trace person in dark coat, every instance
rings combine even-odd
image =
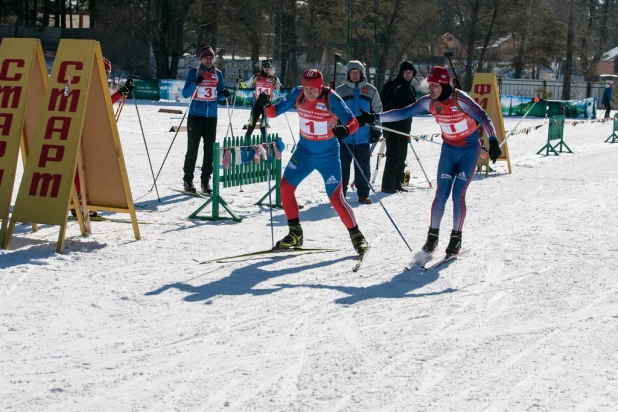
[[[386,159],[381,188],[382,192],[391,193],[404,190],[402,186],[409,138],[402,135],[384,130],[384,134],[386,141]],[[417,72],[413,65],[410,61],[403,61],[400,66],[399,73],[396,78],[385,83],[382,90],[381,97],[383,105],[385,111],[402,108],[413,104],[416,100],[416,91],[411,82]],[[408,118],[399,121],[384,123],[383,126],[389,128],[408,134],[411,130],[412,118]]]
[[[610,116],[611,109],[612,93],[612,89],[613,83],[609,83],[604,91],[601,101],[601,103],[605,106],[606,110],[604,117],[605,118],[609,118]]]

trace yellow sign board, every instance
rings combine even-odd
[[[24,162],[27,157],[28,148],[34,137],[34,126],[39,115],[47,83],[47,74],[40,41],[36,39],[5,38],[0,46],[0,217],[2,224],[0,231],[0,246],[4,243],[8,221],[18,159],[20,147],[22,148],[22,155]]]
[[[496,136],[500,144],[505,140],[505,130],[500,101],[499,90],[497,84],[496,74],[490,73],[475,73],[472,88],[470,95],[483,109],[488,114],[492,121],[496,130]],[[508,148],[508,144],[506,143],[501,147],[502,155],[497,161],[507,161],[508,173],[512,173]],[[483,151],[478,166],[479,170],[485,167],[486,175],[489,170],[489,157],[486,151]],[[481,142],[486,149],[489,149],[488,136],[482,127],[480,133]]]
[[[91,40],[61,40],[54,63],[39,118],[36,127],[35,138],[30,151],[13,211],[9,236],[11,235],[16,221],[61,225],[57,253],[62,253],[70,200],[76,210],[80,210],[80,195],[84,214],[78,213],[82,233],[89,230],[88,208],[130,213],[136,240],[140,236],[118,132],[113,112],[99,43]],[[80,193],[75,192],[74,179],[77,172],[80,183]],[[8,247],[8,238],[4,247]]]

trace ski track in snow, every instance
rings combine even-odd
[[[297,189],[306,247],[338,248],[337,252],[286,256],[262,256],[244,260],[200,265],[192,259],[207,260],[272,247],[269,208],[253,204],[266,193],[267,183],[222,189],[222,196],[243,218],[242,223],[191,221],[186,218],[205,201],[171,191],[181,185],[186,133],[180,131],[157,183],[160,199],[156,196],[134,105],[127,105],[118,124],[138,219],[143,240],[135,241],[129,223],[92,222],[92,235],[81,238],[76,221],[68,224],[64,255],[54,253],[59,228],[43,224],[35,234],[27,224],[17,224],[9,251],[0,251],[0,407],[4,410],[29,411],[65,410],[240,411],[613,411],[618,410],[618,288],[615,266],[618,248],[613,245],[618,228],[616,209],[618,146],[604,143],[612,128],[612,122],[565,126],[565,140],[575,153],[548,157],[534,154],[546,143],[547,127],[508,139],[513,174],[502,161],[493,166],[497,173],[475,176],[467,194],[467,212],[463,241],[468,254],[435,270],[403,269],[425,240],[433,194],[411,152],[408,158],[412,191],[387,196],[379,192],[383,161],[374,188],[413,251],[409,251],[372,192],[373,205],[359,205],[353,188],[347,196],[372,250],[360,271],[352,274],[354,255],[347,231],[328,202],[321,177],[314,173]],[[167,130],[182,117],[158,112],[159,107],[186,108],[181,104],[138,102],[155,174],[174,137]],[[440,147],[423,142],[412,142],[434,187]],[[280,133],[288,147],[282,158],[288,163],[292,141],[285,116],[272,120],[270,131]],[[440,130],[431,117],[414,119],[413,134],[429,134]],[[447,243],[452,218],[452,202],[447,202],[437,259]],[[273,210],[275,240],[287,233],[283,210]],[[233,113],[234,134],[241,133],[250,111],[236,108]],[[228,113],[224,107],[219,112],[218,138],[221,142],[228,126]],[[298,130],[298,114],[290,112],[287,117],[293,130]],[[526,118],[519,127],[539,125],[544,119]],[[506,130],[515,126],[520,118],[505,118]],[[103,213],[107,217],[127,219],[127,215]],[[14,192],[15,198],[22,172],[20,167]]]

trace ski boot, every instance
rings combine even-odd
[[[212,189],[210,185],[209,181],[204,182],[201,183],[201,192],[207,195],[212,195]]]
[[[460,252],[462,239],[462,231],[460,231],[452,230],[449,244],[447,248],[446,249],[446,255],[449,256],[457,255]]]
[[[278,249],[300,248],[303,244],[303,233],[302,228],[300,224],[289,224],[289,233],[284,238],[277,242],[275,248]]]
[[[439,238],[439,228],[429,228],[429,229],[426,242],[422,248],[423,251],[427,253],[431,253],[434,251],[438,244]]]
[[[194,182],[188,182],[183,180],[183,190],[186,192],[192,193],[196,193],[196,189],[193,183]]]
[[[350,237],[354,248],[357,253],[361,256],[368,250],[369,246],[360,230],[356,226],[356,228],[350,230]]]

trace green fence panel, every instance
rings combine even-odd
[[[618,142],[618,136],[616,132],[618,131],[618,115],[615,115],[614,119],[613,120],[613,130],[612,134],[604,141],[607,142],[614,143]]]
[[[548,134],[548,140],[546,145],[537,152],[538,155],[545,150],[545,155],[549,155],[550,152],[555,155],[559,155],[559,153],[562,153],[565,147],[568,153],[573,153],[564,141],[564,134],[565,116],[554,116],[550,118]],[[552,141],[556,141],[558,142],[552,145]]]
[[[212,184],[213,194],[207,201],[188,217],[192,219],[211,220],[231,219],[238,222],[242,220],[229,206],[220,195],[220,184],[224,188],[261,183],[270,181],[271,185],[266,193],[255,205],[262,205],[267,204],[272,207],[282,207],[281,201],[280,186],[282,175],[282,159],[276,159],[274,145],[282,139],[277,134],[264,136],[260,135],[247,137],[241,136],[224,138],[222,147],[219,143],[213,143],[213,173]],[[252,147],[260,158],[259,164],[252,158],[248,160],[247,155],[252,152],[248,149]],[[223,168],[222,160],[227,151],[230,155],[230,165],[228,169]],[[213,205],[211,216],[199,216],[200,212],[209,205]],[[219,206],[223,207],[232,217],[220,217],[219,212]],[[266,151],[266,160],[260,155],[260,146]],[[242,162],[243,156],[249,162]],[[272,202],[272,195],[274,191],[274,202]],[[270,197],[268,204],[265,200]]]

